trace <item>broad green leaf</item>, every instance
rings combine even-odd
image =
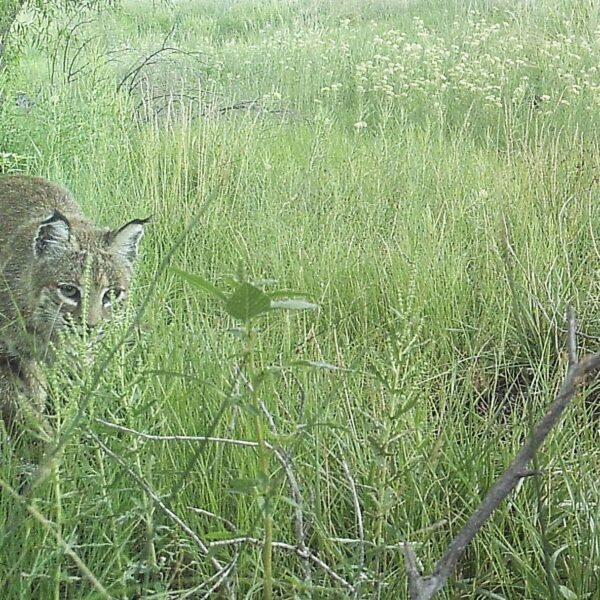
[[[332,371],[353,372],[353,370],[337,366],[327,362],[323,361],[301,360],[295,360],[287,363],[288,366],[303,367],[307,367],[319,369]]]
[[[205,291],[222,301],[225,302],[227,299],[224,293],[222,292],[207,280],[200,276],[187,273],[173,266],[171,270],[195,288]]]
[[[311,294],[305,292],[287,289],[283,289],[279,290],[275,290],[269,293],[270,297],[274,299],[279,298],[283,299],[296,298],[312,301]]]
[[[299,298],[297,299],[289,299],[275,300],[271,300],[271,309],[298,310],[313,310],[318,308],[318,305],[307,301],[307,300]]]
[[[225,309],[230,316],[242,322],[246,322],[253,318],[271,310],[271,301],[268,295],[258,288],[246,282],[239,285],[235,291],[225,303]]]

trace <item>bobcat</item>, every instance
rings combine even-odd
[[[39,177],[3,174],[0,178],[0,413],[10,433],[25,412],[42,417],[46,407],[46,385],[41,365],[52,362],[52,347],[59,339],[60,330],[92,330],[110,316],[112,306],[127,295],[138,247],[147,219],[135,219],[116,229],[97,227],[85,218],[80,208],[65,188]]]

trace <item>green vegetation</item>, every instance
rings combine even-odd
[[[34,14],[24,13],[30,38],[19,61],[3,74],[0,114],[0,171],[40,174],[69,186],[90,216],[105,224],[153,214],[142,251],[131,315],[115,325],[91,369],[69,357],[52,378],[58,432],[69,431],[78,409],[82,417],[46,478],[33,491],[29,515],[7,489],[17,489],[27,467],[19,450],[3,441],[0,477],[3,486],[0,584],[2,599],[203,598],[218,582],[218,568],[232,564],[227,580],[238,598],[258,598],[272,582],[273,597],[346,598],[349,589],[313,561],[308,569],[298,553],[282,547],[260,548],[265,538],[298,546],[298,513],[302,513],[307,548],[368,598],[406,598],[407,586],[400,542],[412,540],[427,572],[517,450],[556,392],[565,370],[564,317],[567,302],[574,305],[582,331],[581,352],[597,349],[600,307],[600,202],[600,11],[588,1],[468,2],[193,0],[159,4],[139,0],[103,12],[53,19],[40,48]],[[600,556],[597,398],[593,391],[577,398],[538,456],[542,476],[525,479],[470,546],[455,580],[441,598],[593,599],[598,594]],[[299,290],[318,310],[266,311],[273,298],[298,298],[285,290]],[[148,439],[136,434],[204,436],[251,442],[249,446],[215,441]],[[196,277],[194,287],[164,261],[176,245],[170,265]],[[150,294],[138,328],[132,314]],[[228,294],[250,297],[241,309]],[[263,570],[272,557],[272,580]],[[77,559],[97,580],[93,586]],[[255,540],[228,545],[237,536]],[[114,350],[130,323],[126,342]],[[163,44],[167,49],[143,64]]]

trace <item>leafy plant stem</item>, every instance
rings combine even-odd
[[[246,356],[246,366],[250,386],[249,390],[256,410],[256,431],[258,447],[259,466],[263,482],[261,491],[262,495],[264,518],[263,524],[264,530],[264,539],[262,551],[263,573],[263,600],[271,600],[273,592],[272,559],[273,545],[273,519],[269,497],[270,493],[268,480],[270,451],[266,443],[264,425],[257,394],[258,376],[255,359],[256,337],[251,321],[247,321],[246,326],[247,335]]]

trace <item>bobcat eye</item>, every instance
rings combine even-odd
[[[71,304],[77,304],[80,302],[81,296],[79,288],[77,286],[69,284],[63,284],[58,286],[58,291],[60,296],[67,302]]]
[[[108,308],[114,303],[122,299],[125,293],[124,289],[110,289],[105,292],[103,296],[102,301],[104,307]]]

